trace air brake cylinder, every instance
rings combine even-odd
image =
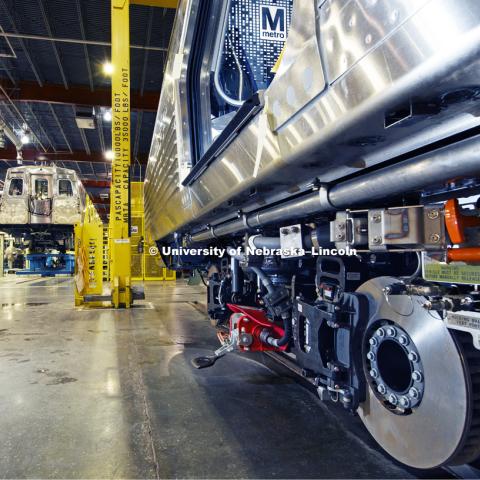
[[[230,318],[228,339],[220,348],[215,351],[213,356],[206,356],[195,358],[192,362],[193,366],[199,369],[211,366],[220,358],[232,351],[247,352],[280,351],[286,351],[289,342],[277,346],[280,339],[284,338],[285,334],[285,330],[281,327],[270,320],[267,316],[264,310],[252,307],[233,305],[229,304],[228,307],[233,313]]]
[[[282,338],[284,334],[284,329],[273,323],[267,316],[263,310],[257,308],[233,305],[228,305],[230,310],[235,312],[230,319],[230,333],[232,336],[232,331],[236,330],[237,342],[237,347],[239,351],[265,351],[284,350],[287,348],[287,344],[279,347],[275,346],[274,340]]]

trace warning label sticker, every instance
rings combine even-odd
[[[471,311],[459,311],[455,312],[447,312],[446,321],[447,327],[452,329],[457,330],[463,331],[471,334],[474,347],[480,350],[480,313]]]
[[[480,284],[480,266],[476,265],[468,265],[460,263],[453,263],[447,264],[434,259],[424,253],[423,256],[423,276],[425,280],[444,283],[463,284]]]
[[[447,317],[449,327],[450,326],[458,326],[465,327],[471,329],[480,331],[480,314],[476,312],[470,312],[466,313],[458,312],[448,312]]]

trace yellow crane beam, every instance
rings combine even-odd
[[[131,129],[130,68],[130,19],[129,10],[130,4],[169,8],[176,8],[179,1],[167,0],[111,0],[111,33],[112,55],[111,61],[112,69],[112,149],[114,156],[112,162],[112,174],[109,229],[109,257],[112,305],[116,308],[123,306],[129,308],[133,302],[131,279],[131,264],[132,260],[130,236],[130,176],[131,154]]]
[[[128,308],[132,305],[131,273],[131,257],[129,223],[129,196],[131,155],[130,108],[130,55],[129,0],[111,0],[111,20],[112,54],[111,63],[113,67],[112,79],[112,149],[114,156],[112,163],[112,174],[110,216],[109,227],[109,249],[112,302],[115,309],[122,305]]]

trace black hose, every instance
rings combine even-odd
[[[200,269],[196,269],[200,277],[203,284],[208,288],[208,283],[206,282]]]
[[[267,290],[269,294],[273,293],[275,288],[272,283],[268,276],[259,268],[257,267],[251,267],[251,269],[260,279],[262,283],[265,287]]]
[[[284,333],[282,337],[278,339],[274,339],[273,341],[273,345],[279,347],[281,347],[289,343],[293,332],[291,319],[291,315],[287,313],[286,313],[282,315],[283,324],[284,328]]]
[[[284,329],[284,333],[282,337],[276,340],[274,337],[269,336],[266,342],[273,346],[280,347],[288,344],[292,336],[292,331],[291,314],[287,312],[283,312],[281,316],[283,323]],[[256,267],[251,267],[251,269],[260,279],[262,283],[270,294],[274,292],[275,288],[270,279],[260,268]]]

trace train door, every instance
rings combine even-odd
[[[65,175],[58,175],[55,181],[52,214],[52,223],[57,224],[69,225],[80,222],[80,199],[77,190],[76,182],[73,182],[69,176]]]
[[[47,224],[51,223],[51,218],[53,199],[53,179],[51,174],[36,173],[30,175],[30,185],[31,191],[29,199],[30,224]]]
[[[27,194],[27,186],[25,182],[25,175],[20,172],[14,172],[7,176],[4,188],[4,193],[1,200],[0,209],[0,224],[13,224],[22,225],[28,223]]]

